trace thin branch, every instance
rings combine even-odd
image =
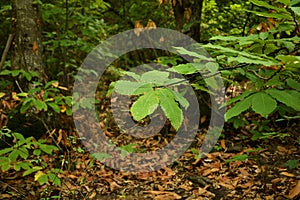
[[[0,71],[1,71],[3,66],[6,59],[6,57],[11,45],[11,43],[14,37],[14,34],[9,34],[8,40],[7,41],[6,46],[2,55],[1,61],[0,64]]]
[[[15,188],[8,184],[0,180],[1,183],[5,184],[10,188],[21,195],[22,197],[26,197],[25,194],[22,193]]]

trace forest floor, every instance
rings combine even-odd
[[[212,151],[205,157],[197,159],[196,155],[194,150],[200,147],[205,136],[206,128],[200,130],[190,148],[172,164],[157,171],[140,173],[121,172],[108,167],[91,157],[89,151],[81,144],[80,140],[73,139],[79,137],[73,130],[57,130],[57,137],[61,151],[57,151],[51,156],[47,155],[40,157],[50,167],[60,168],[63,172],[59,174],[61,186],[54,185],[48,182],[40,187],[33,174],[24,177],[21,171],[9,170],[0,174],[0,199],[6,200],[23,199],[29,200],[42,199],[98,199],[102,200],[121,199],[135,200],[144,199],[166,200],[185,199],[195,199],[199,200],[206,199],[220,200],[233,199],[265,199],[269,200],[294,199],[300,198],[300,125],[299,120],[293,120],[277,122],[275,116],[267,125],[272,133],[276,132],[281,134],[274,134],[265,139],[261,137],[255,140],[252,138],[254,130],[259,130],[258,126],[251,123],[251,119],[263,120],[258,116],[248,116],[250,123],[236,130],[231,124],[225,124],[222,135]],[[132,136],[118,133],[116,124],[103,124],[106,136],[120,145],[134,143],[145,148],[149,151],[161,148],[174,138],[173,132],[160,133],[151,139],[141,139],[134,141]],[[54,144],[49,134],[43,136],[50,144]],[[103,119],[110,117],[103,115]],[[102,106],[103,110],[108,106]],[[71,124],[72,119],[68,119]]]
[[[44,155],[43,160],[54,165],[60,164],[63,171],[59,176],[62,183],[61,187],[49,184],[40,186],[33,176],[22,177],[22,173],[11,170],[0,174],[0,199],[55,199],[55,197],[63,199],[152,199],[160,200],[189,199],[296,199],[300,194],[300,175],[299,166],[285,165],[290,160],[300,160],[300,146],[299,142],[300,124],[292,120],[285,128],[274,125],[274,129],[282,133],[286,133],[290,135],[283,138],[279,138],[252,140],[248,127],[237,130],[226,124],[223,132],[224,136],[218,142],[215,149],[203,158],[197,159],[192,149],[201,143],[204,134],[198,134],[194,144],[173,164],[157,171],[142,173],[125,173],[107,167],[91,158],[88,152],[79,144],[72,144],[66,140],[61,140],[61,145],[66,146],[68,150],[64,152],[64,159],[68,159],[69,163],[62,164],[58,154],[52,157]],[[121,142],[126,140],[126,135],[118,138]],[[169,137],[160,135],[156,138],[165,137]]]

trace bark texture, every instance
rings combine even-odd
[[[12,60],[11,58],[12,65],[12,69],[23,69],[26,71],[34,71],[39,73],[38,82],[45,82],[45,76],[42,55],[41,23],[39,5],[33,3],[33,0],[12,0],[12,10],[13,8],[12,17],[12,31],[14,34],[14,39],[12,45]]]
[[[176,24],[176,29],[179,31],[183,31],[183,28],[185,24],[190,22],[194,24],[190,28],[189,34],[192,38],[198,42],[200,42],[200,31],[201,15],[203,4],[203,0],[176,0],[174,1],[173,2],[173,7]]]

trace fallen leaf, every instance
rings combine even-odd
[[[289,193],[288,197],[289,199],[293,199],[294,198],[300,194],[300,181],[299,179],[296,185]]]
[[[286,172],[282,172],[279,174],[290,177],[294,177],[296,175]]]
[[[221,146],[225,151],[227,148],[225,142],[225,140],[221,140]]]

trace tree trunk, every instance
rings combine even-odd
[[[39,5],[33,3],[33,0],[12,0],[12,31],[14,35],[14,39],[12,45],[12,52],[11,65],[13,70],[18,69],[23,69],[28,72],[29,71],[33,71],[39,74],[37,81],[44,83],[46,79],[43,62],[42,55],[41,25],[41,21],[40,14]],[[32,87],[26,83],[22,83],[23,89],[28,89],[28,87]]]
[[[175,0],[177,1],[173,1],[173,7],[176,25],[176,29],[179,31],[183,32],[183,28],[185,24],[190,22],[193,23],[193,24],[188,32],[189,32],[189,36],[191,37],[198,42],[200,42],[200,28],[201,16],[203,4],[203,0],[195,0],[197,1],[189,0]]]

